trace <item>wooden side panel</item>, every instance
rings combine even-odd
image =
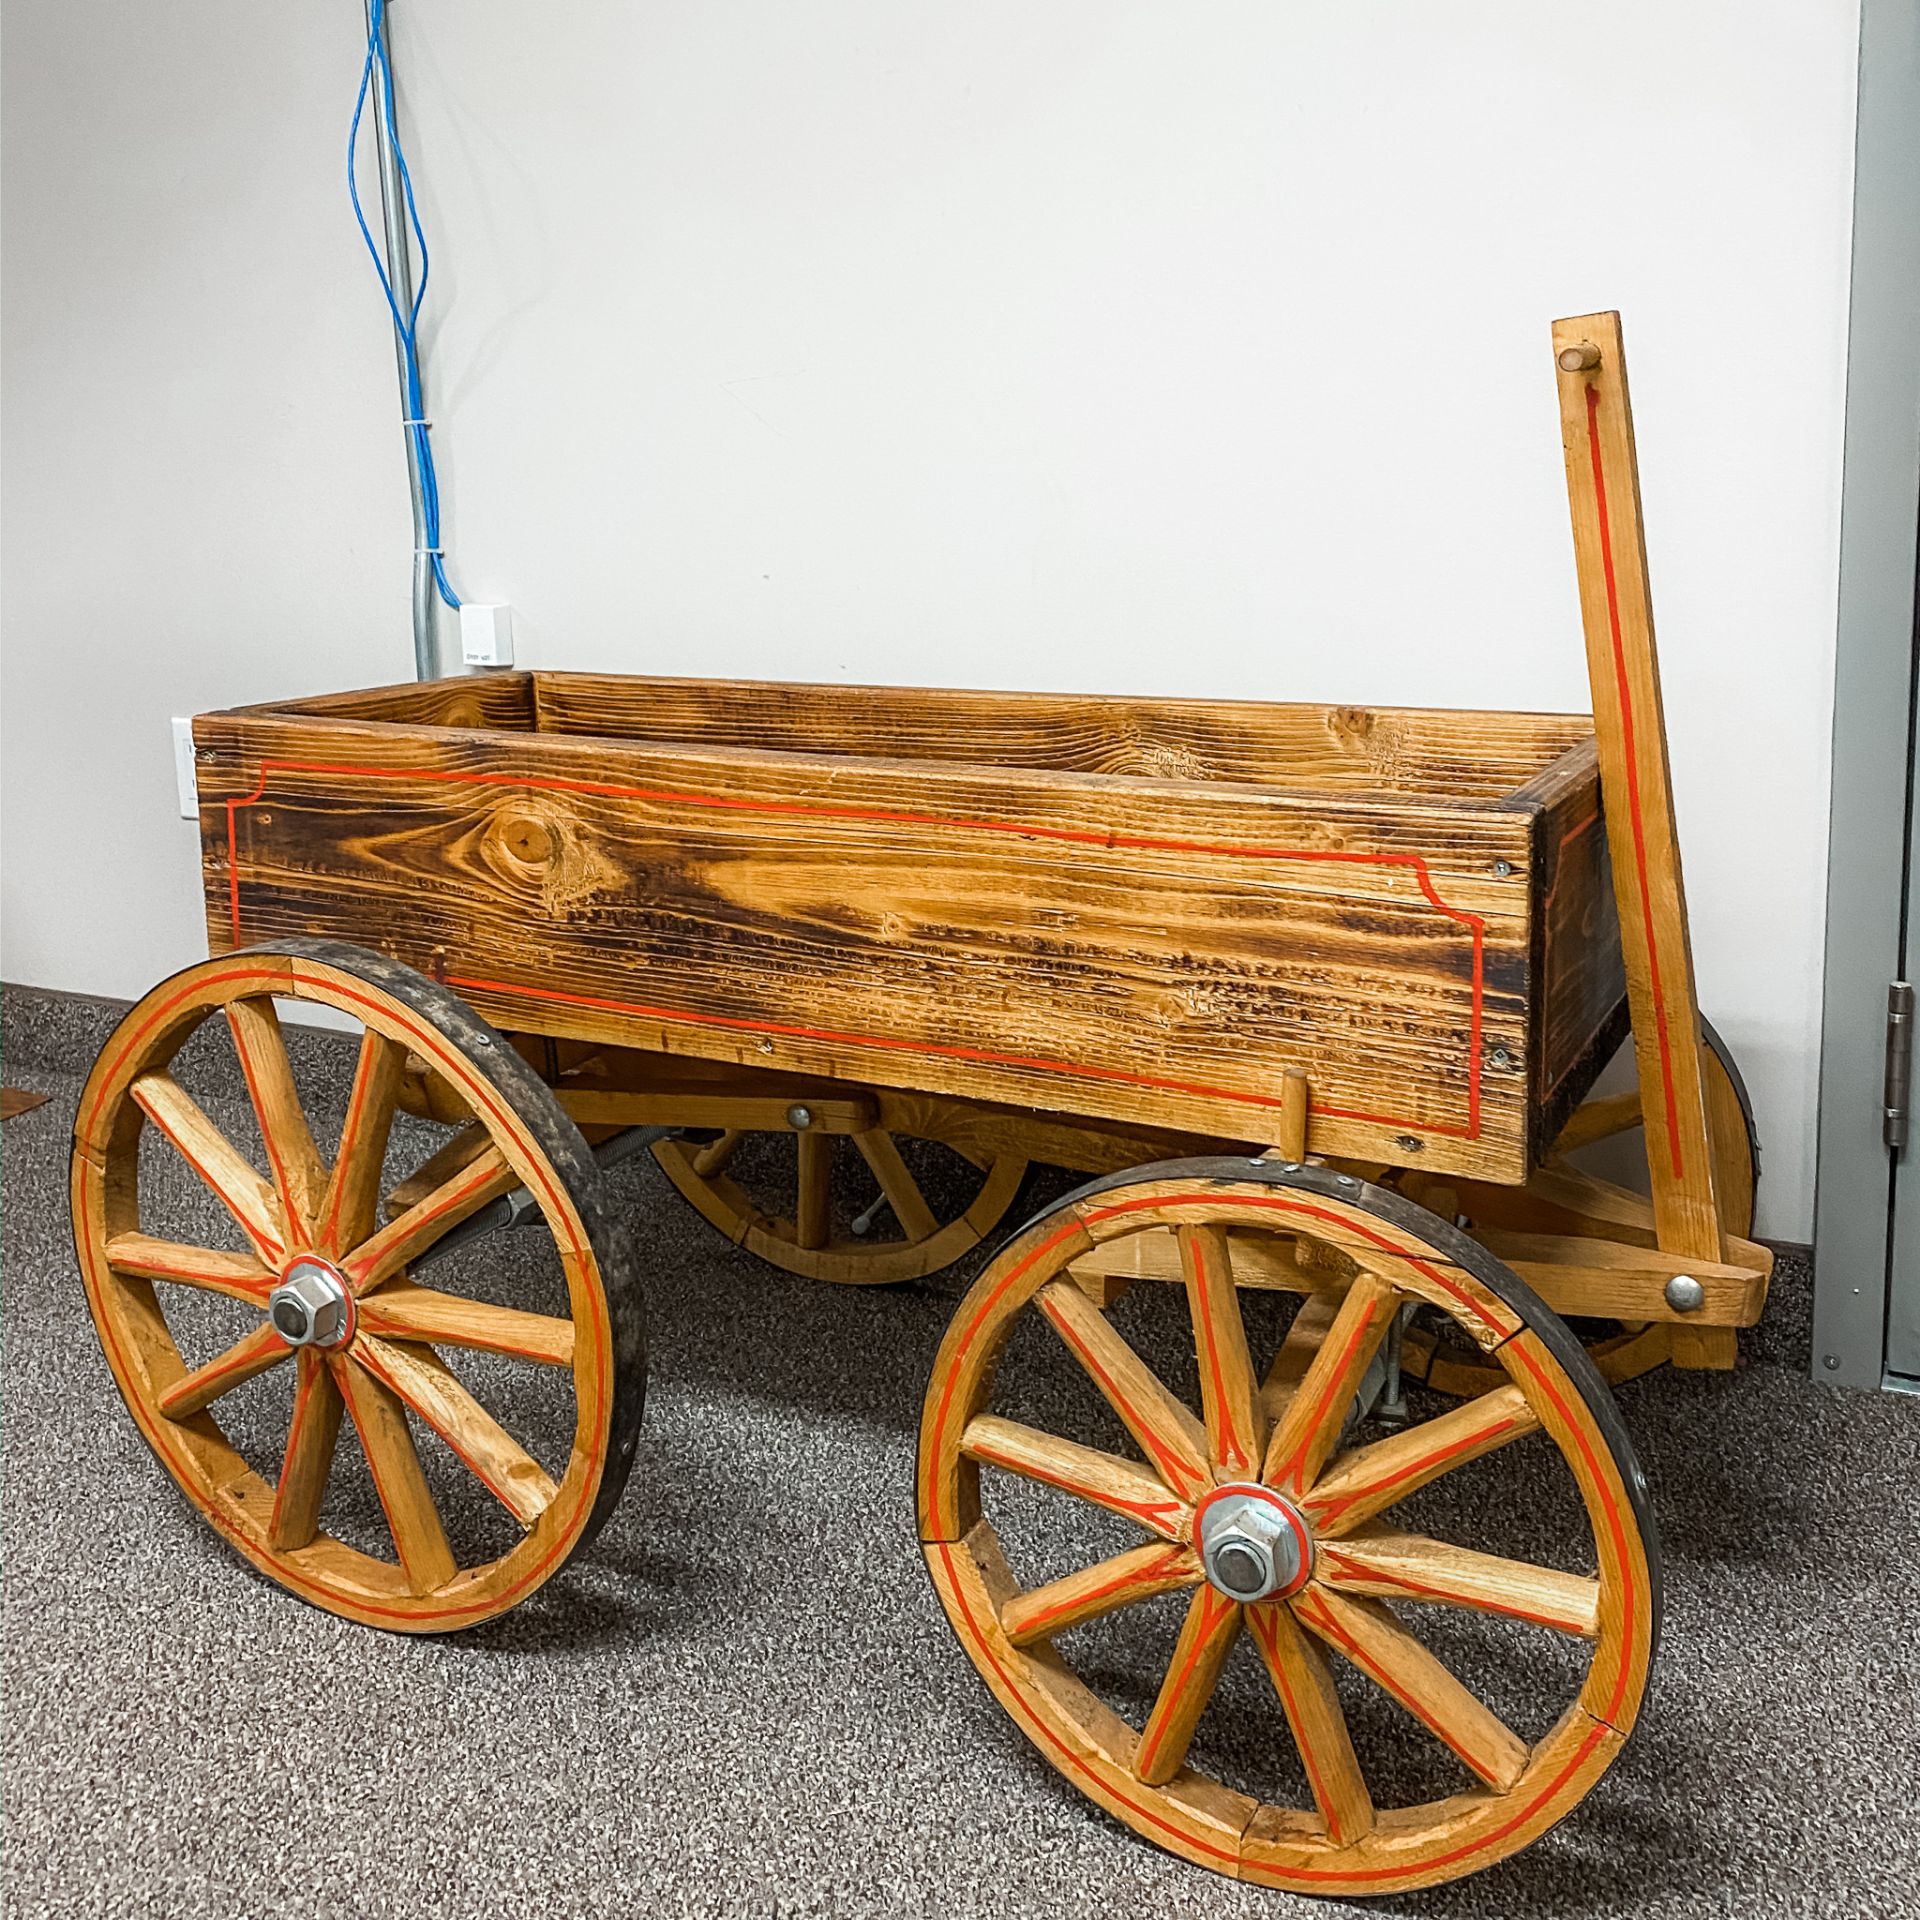
[[[504,1025],[1235,1138],[1271,1138],[1288,1066],[1310,1074],[1316,1149],[1516,1181],[1527,1172],[1527,1075],[1487,1070],[1493,1048],[1527,1059],[1533,810],[959,767],[234,715],[198,721],[210,932],[216,948],[296,931],[359,940],[440,976]]]
[[[1586,716],[1375,709],[1313,705],[540,673],[535,678],[539,726],[546,731],[748,748],[1197,781],[1491,799],[1513,792],[1592,729]]]
[[[1570,750],[1516,798],[1538,807],[1534,869],[1535,898],[1534,953],[1535,1000],[1530,1071],[1534,1091],[1536,1159],[1544,1155],[1560,1128],[1626,1035],[1625,976],[1595,747],[1590,739]]]

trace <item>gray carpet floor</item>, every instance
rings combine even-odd
[[[13,1914],[430,1916],[690,1914],[1276,1915],[1362,1911],[1233,1885],[1156,1852],[1078,1797],[1007,1722],[954,1643],[912,1544],[913,1430],[929,1364],[967,1269],[902,1289],[831,1289],[770,1271],[720,1241],[642,1161],[610,1176],[639,1225],[653,1335],[646,1436],[628,1497],[604,1533],[534,1600],[490,1627],[442,1641],[386,1637],[303,1606],[234,1559],[174,1492],[125,1416],[95,1342],[67,1240],[66,1145],[80,1075],[109,1024],[96,1010],[23,992],[7,997],[6,1078],[54,1097],[5,1126],[0,1371],[3,1454],[5,1890]],[[1649,1709],[1627,1754],[1573,1818],[1518,1858],[1466,1882],[1370,1908],[1429,1916],[1895,1915],[1920,1913],[1920,1402],[1829,1392],[1806,1379],[1809,1277],[1791,1260],[1736,1376],[1653,1375],[1621,1396],[1654,1488],[1667,1556],[1666,1634]],[[1201,1740],[1228,1759],[1285,1748],[1253,1670],[1230,1670]],[[1461,1482],[1489,1542],[1558,1524],[1521,1448],[1511,1480]],[[537,1233],[488,1242],[491,1280],[508,1292],[547,1285]],[[340,1092],[338,1051],[318,1040],[299,1062],[309,1088]],[[1516,1659],[1513,1699],[1485,1690],[1518,1720],[1551,1678]],[[1373,1729],[1410,1782],[1423,1764],[1399,1720]],[[191,1176],[162,1166],[152,1176],[186,1219],[199,1203]],[[208,1107],[226,1122],[245,1109],[209,1067]],[[1127,1664],[1133,1623],[1106,1648],[1117,1675]]]

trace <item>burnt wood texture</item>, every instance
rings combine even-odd
[[[214,951],[294,934],[351,939],[440,977],[500,1026],[1235,1139],[1278,1139],[1285,1071],[1308,1074],[1314,1151],[1518,1183],[1620,1033],[1624,989],[1590,720],[1575,717],[771,684],[535,673],[367,691],[202,716],[196,723],[209,935]]]

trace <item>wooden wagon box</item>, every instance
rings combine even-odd
[[[1254,1142],[1274,1139],[1284,1070],[1309,1074],[1316,1151],[1522,1182],[1625,1029],[1624,989],[1591,720],[1577,717],[750,683],[538,672],[321,697],[202,716],[196,721],[207,910],[214,951],[296,932],[358,941],[443,979],[499,1025]]]

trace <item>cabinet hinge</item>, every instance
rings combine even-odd
[[[1888,991],[1884,1083],[1883,1140],[1889,1149],[1897,1152],[1905,1147],[1908,1139],[1911,1090],[1915,992],[1912,984],[1902,981],[1890,984]]]

